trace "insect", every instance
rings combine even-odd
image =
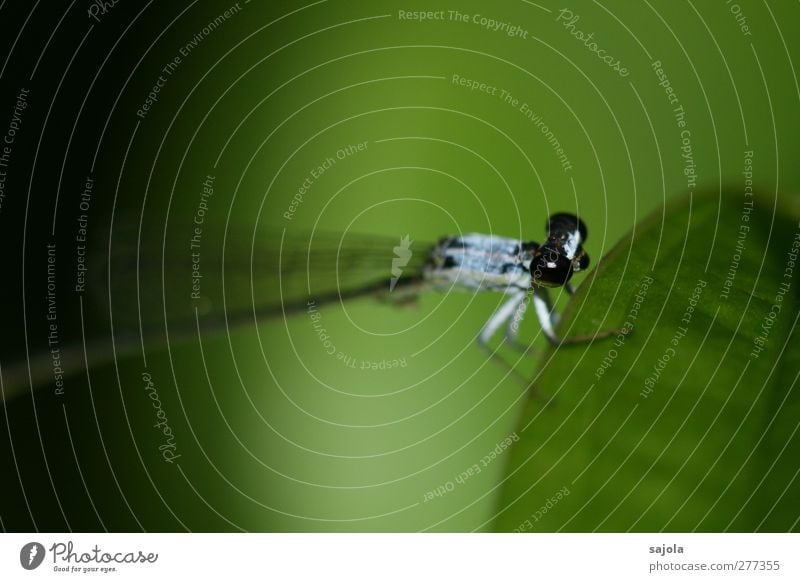
[[[560,338],[555,331],[559,315],[553,310],[548,288],[564,287],[571,296],[575,291],[570,281],[574,273],[585,270],[589,264],[589,256],[581,246],[587,237],[587,227],[577,216],[567,213],[558,213],[551,215],[546,224],[547,238],[542,244],[492,235],[476,234],[442,238],[432,250],[422,273],[423,279],[438,288],[457,286],[470,291],[492,291],[505,293],[509,298],[484,325],[477,338],[480,345],[485,346],[502,325],[506,324],[506,338],[509,344],[516,345],[519,325],[529,304],[526,300],[530,295],[544,335],[554,344],[575,343],[592,339],[587,337]],[[595,337],[606,337],[614,332],[599,332]]]
[[[408,293],[415,295],[426,289],[448,290],[457,289],[469,292],[501,292],[508,298],[485,323],[476,338],[478,346],[494,361],[509,369],[510,373],[525,385],[530,383],[503,360],[496,351],[489,348],[490,339],[505,325],[505,344],[524,352],[530,347],[517,340],[521,322],[531,302],[543,332],[552,345],[576,344],[615,335],[619,330],[598,331],[593,336],[574,336],[562,339],[555,330],[560,317],[553,308],[549,289],[563,287],[571,296],[576,292],[570,281],[573,275],[588,268],[590,259],[583,246],[589,232],[581,219],[571,213],[557,213],[550,216],[545,226],[547,237],[543,243],[476,233],[441,238],[425,255],[424,262],[406,278],[398,277],[398,271],[393,268],[390,289],[395,290],[399,285]],[[409,259],[409,237],[403,237],[400,245],[394,248],[396,258],[393,263],[405,264]]]
[[[486,352],[493,361],[507,365],[487,344],[505,323],[505,343],[521,351],[526,351],[529,347],[517,341],[520,324],[531,301],[543,332],[552,345],[573,344],[611,336],[618,330],[599,331],[592,336],[575,336],[562,339],[555,331],[559,318],[552,305],[548,289],[562,287],[571,295],[576,291],[570,282],[573,274],[585,270],[589,265],[589,256],[582,247],[588,236],[586,225],[577,216],[567,213],[557,213],[550,216],[545,226],[548,238],[542,243],[476,233],[459,236],[442,238],[430,252],[417,280],[435,288],[458,288],[473,292],[491,291],[504,293],[508,299],[487,321],[476,337],[478,346]],[[512,366],[510,371],[524,383],[528,383]]]
[[[284,230],[277,241],[274,232],[244,237],[233,233],[223,245],[204,246],[202,294],[194,295],[184,245],[163,246],[161,237],[140,238],[125,231],[124,224],[110,249],[100,248],[91,265],[98,280],[87,283],[85,313],[114,316],[115,332],[113,343],[103,332],[62,345],[65,375],[79,372],[84,363],[91,366],[142,353],[144,349],[197,340],[200,335],[209,336],[306,311],[310,299],[317,306],[371,296],[402,304],[427,289],[502,293],[508,298],[477,333],[477,344],[499,362],[487,345],[504,324],[506,343],[523,351],[529,348],[516,340],[523,317],[531,302],[545,336],[554,345],[572,344],[607,337],[618,331],[600,331],[591,336],[561,338],[555,331],[559,318],[552,305],[549,289],[562,287],[572,296],[571,277],[589,266],[589,258],[582,246],[587,237],[587,227],[577,216],[567,213],[552,214],[546,224],[547,239],[542,243],[476,233],[442,238],[423,252],[413,252],[410,238],[395,239],[367,234],[289,234]],[[31,382],[35,384],[51,378],[50,352],[31,355],[30,361],[5,367],[6,390]]]

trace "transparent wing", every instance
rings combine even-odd
[[[89,267],[94,277],[89,286],[95,305],[109,313],[117,324],[138,327],[140,320],[143,327],[195,321],[195,311],[206,320],[229,321],[290,315],[304,308],[310,298],[318,304],[389,292],[391,288],[417,280],[432,245],[403,238],[361,233],[351,233],[270,231],[259,234],[232,232],[215,240],[204,238],[194,249],[186,237],[151,236],[130,226],[113,231],[110,245],[97,250],[90,259],[97,267]]]

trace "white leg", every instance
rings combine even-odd
[[[528,294],[531,291],[527,291],[524,298],[508,321],[505,334],[507,344],[512,347],[521,351],[526,351],[529,346],[520,343],[517,339],[521,325],[530,302],[528,299]]]
[[[545,289],[538,289],[534,288],[534,306],[539,322],[544,333],[553,344],[557,344],[561,341],[554,331],[555,323],[553,319],[553,312],[548,291]]]
[[[509,299],[495,312],[482,328],[478,336],[477,340],[480,345],[486,346],[493,336],[502,325],[513,316],[519,306],[524,300],[525,296],[525,292],[520,290],[512,293]]]
[[[541,326],[543,331],[553,345],[563,345],[587,343],[597,339],[607,338],[620,333],[620,330],[611,330],[599,331],[592,335],[570,337],[561,339],[556,333],[554,328],[557,324],[559,319],[558,315],[553,311],[549,295],[545,288],[534,289],[534,305]],[[568,288],[567,292],[574,293],[574,289]]]
[[[494,313],[484,326],[478,336],[477,341],[479,347],[488,355],[490,359],[496,362],[505,369],[523,385],[527,387],[530,385],[530,380],[522,376],[517,370],[502,359],[496,352],[489,348],[488,343],[492,337],[503,324],[513,316],[525,299],[526,295],[525,291],[520,290],[510,293],[511,297]]]

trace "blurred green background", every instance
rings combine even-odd
[[[120,4],[96,22],[72,12],[42,53],[43,45],[60,14],[27,23],[4,78],[4,100],[27,81],[38,54],[45,55],[31,82],[36,97],[25,140],[46,144],[37,162],[19,146],[15,179],[23,193],[28,170],[34,178],[29,207],[19,198],[0,217],[9,226],[30,217],[24,261],[29,262],[27,334],[31,353],[46,345],[43,248],[52,214],[58,176],[59,304],[63,346],[81,339],[81,323],[91,338],[105,338],[114,322],[119,358],[68,378],[63,397],[43,386],[7,399],[3,418],[9,438],[0,451],[3,525],[8,529],[343,531],[466,531],[489,528],[506,459],[502,453],[480,462],[514,432],[527,397],[523,387],[476,348],[474,336],[502,299],[499,295],[433,294],[403,309],[367,299],[321,306],[318,313],[336,354],[320,341],[310,314],[298,313],[221,333],[213,314],[248,312],[251,257],[273,256],[275,235],[304,240],[312,230],[380,235],[395,244],[409,234],[415,252],[444,234],[486,232],[541,241],[547,216],[554,211],[578,212],[589,227],[588,252],[594,264],[641,218],[687,190],[742,189],[745,151],[752,151],[754,183],[771,197],[799,191],[800,92],[797,81],[799,5],[795,2],[573,2],[568,6],[523,1],[436,3],[253,2],[233,5],[219,2]],[[89,225],[91,290],[74,293],[74,220],[86,175],[97,180]],[[192,300],[191,235],[206,176],[214,176],[199,247],[202,300]],[[152,377],[180,459],[165,463],[158,447],[164,443],[142,373]],[[256,304],[281,298],[277,271],[256,267]],[[2,365],[7,372],[24,353],[20,328],[8,333]],[[536,368],[536,358],[503,349],[499,353],[529,377]],[[333,272],[332,257],[310,253],[311,281]],[[166,81],[144,118],[136,115],[161,74]],[[29,9],[18,2],[2,26],[19,28]],[[534,317],[523,326],[522,339],[543,348]],[[686,175],[682,137],[689,140],[697,180]],[[142,320],[154,333],[138,346],[137,280]],[[624,77],[598,57],[591,43],[628,69]],[[419,21],[405,17],[413,11],[435,11],[442,19]],[[678,102],[671,103],[656,70],[658,61]],[[289,220],[285,215],[304,182],[310,184]],[[111,310],[105,262],[111,244]],[[405,364],[393,369],[362,369],[395,360]],[[662,523],[640,521],[641,530],[658,530]],[[178,55],[182,60],[170,74],[162,69]],[[679,127],[674,108],[684,110],[686,127]],[[391,243],[385,254],[385,277],[391,269]],[[457,482],[456,477],[477,464],[480,470]],[[200,328],[203,342],[182,338]],[[486,85],[473,91],[459,79]],[[141,273],[134,275],[138,244]],[[360,143],[361,151],[336,154]]]

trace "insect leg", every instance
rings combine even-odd
[[[522,301],[515,310],[512,317],[509,318],[505,334],[506,344],[520,351],[527,351],[530,346],[518,341],[517,339],[521,325],[530,302],[529,295],[529,290]]]
[[[555,324],[549,293],[546,289],[533,287],[533,294],[534,308],[543,332],[553,345],[557,345],[562,342],[554,330]]]
[[[520,290],[513,293],[509,299],[495,312],[482,328],[477,339],[479,345],[486,346],[496,332],[515,312],[519,306],[524,300],[525,296],[524,292]]]
[[[606,338],[619,334],[621,330],[615,329],[599,331],[591,335],[584,335],[565,338],[559,337],[554,328],[558,321],[558,314],[554,314],[547,289],[540,288],[538,289],[534,288],[534,304],[539,321],[543,331],[553,345],[567,345],[591,342],[593,340]],[[568,293],[573,294],[575,289],[567,288]]]
[[[521,375],[514,367],[510,365],[492,349],[487,345],[491,338],[502,325],[513,316],[517,309],[523,302],[526,295],[524,291],[520,290],[513,292],[509,300],[500,307],[491,317],[483,327],[477,338],[477,345],[490,357],[488,358],[497,363],[507,370],[522,384],[527,387],[530,383],[530,380]]]

